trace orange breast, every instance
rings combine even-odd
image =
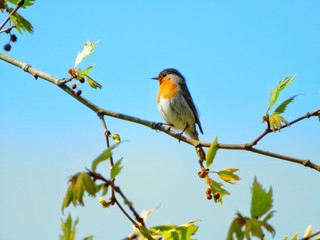
[[[171,98],[177,96],[178,92],[178,88],[177,84],[169,79],[165,81],[163,81],[161,82],[158,94],[158,98],[157,101],[159,104],[160,98],[162,98],[166,99]]]

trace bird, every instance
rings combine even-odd
[[[196,125],[198,125],[199,130],[203,135],[203,130],[199,119],[199,115],[196,108],[188,88],[184,77],[177,69],[171,68],[167,68],[160,72],[157,77],[153,77],[152,79],[157,80],[159,84],[159,87],[157,99],[157,103],[158,109],[163,118],[168,125],[176,129],[181,131],[180,136],[185,133],[193,139],[199,141],[198,133],[196,129]],[[205,160],[205,154],[204,150],[200,147],[196,147],[200,161]]]

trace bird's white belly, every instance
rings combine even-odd
[[[195,118],[194,114],[183,96],[179,95],[176,96],[176,97],[169,99],[160,98],[160,103],[159,101],[158,107],[159,111],[166,122],[173,125],[175,129],[183,131],[188,125],[188,127],[193,129],[195,124]]]

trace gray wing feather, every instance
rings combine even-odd
[[[200,131],[203,135],[203,132],[199,118],[197,110],[193,101],[191,97],[191,95],[186,85],[184,84],[179,84],[182,91],[183,95],[192,111],[194,114],[196,122],[198,125]]]

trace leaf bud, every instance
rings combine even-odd
[[[101,197],[97,200],[99,200],[99,204],[100,203],[102,208],[106,208],[110,206],[110,203],[106,201],[103,197]]]
[[[69,68],[68,71],[68,72],[71,76],[72,74],[73,76],[74,70],[73,68]]]

